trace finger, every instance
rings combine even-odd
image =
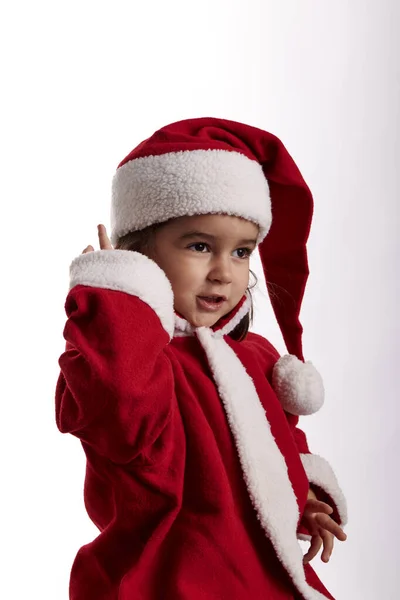
[[[105,250],[109,250],[113,249],[113,247],[107,233],[105,226],[103,224],[99,224],[101,225],[98,225],[98,234],[100,246],[101,249]]]
[[[318,536],[319,534],[319,524],[316,522],[315,517],[315,513],[311,513],[309,514],[304,514],[301,520],[302,525],[304,525],[312,537],[313,536]]]
[[[333,508],[329,505],[321,501],[312,499],[311,498],[307,500],[305,507],[305,511],[306,511],[314,513],[319,513],[330,514],[333,512]]]
[[[83,250],[82,254],[89,253],[89,252],[93,252],[94,250],[93,246],[89,245]]]
[[[331,556],[333,550],[334,544],[334,536],[329,531],[325,530],[321,530],[320,533],[321,537],[323,541],[323,551],[321,556],[321,560],[324,562],[328,562]]]
[[[312,537],[310,547],[307,553],[303,556],[303,561],[305,564],[311,561],[318,553],[321,547],[323,542],[322,538],[318,535]]]
[[[336,522],[327,515],[319,513],[315,515],[315,520],[320,528],[322,528],[328,531],[334,535],[339,541],[346,541],[347,537],[346,533],[343,530]]]

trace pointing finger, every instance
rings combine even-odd
[[[107,250],[111,250],[114,248],[113,247],[107,233],[105,226],[103,224],[99,224],[101,225],[98,225],[98,234],[100,246],[100,249]]]

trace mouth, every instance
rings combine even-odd
[[[216,311],[220,309],[222,305],[226,302],[226,297],[218,295],[213,295],[211,296],[197,296],[197,302],[201,309],[208,311]]]

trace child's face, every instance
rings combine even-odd
[[[171,283],[174,294],[174,309],[195,327],[204,326],[211,327],[223,316],[235,307],[245,293],[249,280],[249,257],[256,244],[258,226],[242,218],[225,215],[203,215],[177,218],[166,224],[155,232],[153,249],[150,257],[163,269]],[[211,301],[204,299],[211,296],[224,296],[225,300]]]

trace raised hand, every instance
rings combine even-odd
[[[322,562],[328,562],[332,553],[335,537],[341,541],[345,541],[347,536],[339,525],[329,516],[333,511],[332,507],[325,503],[319,501],[315,498],[309,496],[301,522],[307,529],[310,533],[311,537],[311,544],[309,549],[303,559],[304,563],[310,562],[318,553],[323,544],[323,551],[321,557]]]
[[[105,227],[103,224],[99,224],[97,228],[98,230],[98,234],[100,249],[103,250],[113,250],[113,247],[109,238]],[[82,254],[94,251],[94,250],[93,246],[89,245],[83,250]]]

